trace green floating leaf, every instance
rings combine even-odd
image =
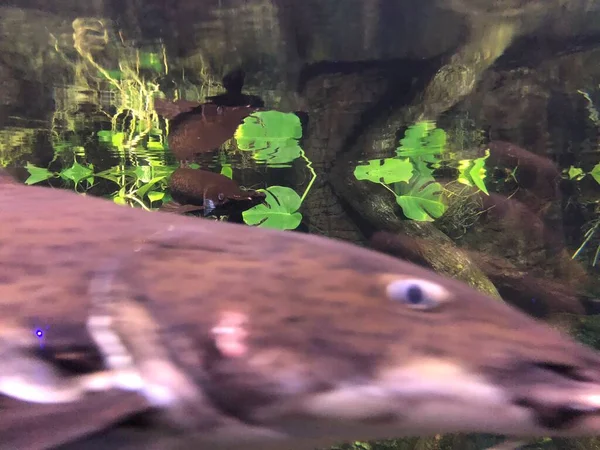
[[[360,165],[355,168],[354,175],[357,180],[368,180],[372,182],[378,183],[382,182],[387,183],[407,182],[413,176],[413,165],[408,158],[406,159],[388,158],[380,160],[369,160],[367,165]]]
[[[396,200],[402,209],[405,216],[410,219],[418,221],[432,221],[442,216],[447,207],[441,202],[442,186],[438,183],[425,180],[417,179],[406,194],[397,196]]]
[[[137,195],[141,198],[143,198],[149,190],[162,180],[165,179],[165,176],[159,176],[152,179],[146,184],[141,187],[137,190]]]
[[[221,175],[223,175],[229,178],[230,179],[232,179],[233,175],[233,173],[232,168],[230,164],[222,164],[221,171],[220,170]]]
[[[164,192],[154,191],[152,191],[147,193],[148,199],[152,202],[158,201],[164,198],[165,194]]]
[[[74,161],[72,167],[62,170],[59,174],[62,178],[68,180],[73,181],[75,185],[78,185],[82,180],[87,179],[93,181],[93,166],[87,167],[81,165],[76,161]]]
[[[47,169],[38,167],[28,162],[26,168],[30,175],[25,182],[25,184],[30,185],[38,183],[46,180],[51,178],[55,176],[55,174]]]
[[[268,228],[273,228],[283,230],[287,229],[292,230],[298,227],[302,220],[302,215],[298,211],[301,204],[301,198],[294,190],[287,187],[279,186],[272,186],[264,190],[257,190],[266,194],[265,204],[259,204],[250,209],[243,212],[243,219],[246,224],[251,225]]]
[[[127,200],[125,196],[126,194],[125,186],[124,186],[120,188],[120,189],[112,198],[114,202],[118,204],[125,205],[127,204]]]
[[[262,111],[256,112],[245,118],[235,132],[235,139],[240,150],[257,152],[252,156],[257,160],[275,166],[281,166],[288,165],[297,158],[301,156],[301,150],[298,141],[302,136],[302,128],[300,120],[295,114],[275,111]]]
[[[577,167],[571,166],[568,171],[568,175],[571,180],[575,179],[577,181],[581,180],[585,175],[585,174],[582,169]]]
[[[592,170],[592,171],[588,173],[591,175],[598,184],[600,184],[600,163],[598,163]]]

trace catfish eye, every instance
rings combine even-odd
[[[445,301],[447,301],[450,296],[447,290],[440,285],[420,279],[399,279],[391,282],[387,285],[386,292],[389,298],[394,301],[400,302],[413,309],[429,310],[437,307]]]
[[[219,201],[223,201],[225,199],[225,195],[223,193],[219,193],[218,195],[218,199]]]

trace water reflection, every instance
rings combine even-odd
[[[597,314],[600,243],[600,100],[600,5],[590,0],[423,1],[375,0],[304,0],[204,1],[202,7],[188,0],[125,5],[120,2],[6,2],[0,10],[0,164],[14,169],[21,181],[71,188],[139,207],[157,209],[170,203],[169,177],[184,165],[224,176],[246,189],[262,190],[270,209],[279,204],[284,229],[302,226],[310,232],[366,244],[373,232],[389,233],[380,248],[466,281],[594,343],[597,329],[583,327],[581,314]],[[474,439],[451,443],[445,439],[426,441],[435,448],[482,448]],[[253,225],[271,224],[275,215],[255,208]],[[226,78],[243,67],[244,79]]]

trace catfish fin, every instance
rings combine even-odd
[[[203,214],[205,217],[209,215],[216,209],[216,205],[214,201],[214,200],[205,197],[203,200],[203,205],[204,207]]]
[[[159,208],[159,211],[171,213],[176,214],[185,214],[189,212],[203,211],[204,207],[196,205],[182,205],[173,201],[165,203]]]
[[[125,420],[137,414],[150,411],[151,406],[144,397],[134,392],[122,391],[114,389],[86,395],[79,400],[67,403],[41,404],[24,402],[0,396],[0,450],[24,448],[31,450],[43,450],[50,449],[72,442],[90,434],[100,431]]]

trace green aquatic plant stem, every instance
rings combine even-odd
[[[301,204],[303,203],[317,177],[317,175],[313,167],[312,168],[312,163],[308,157],[306,155],[303,149],[301,149],[301,158],[306,162],[306,166],[308,169],[311,175],[311,179],[308,184],[302,196],[301,197]]]
[[[572,259],[575,259],[582,251],[591,239],[595,233],[600,227],[600,219],[584,234],[585,238],[583,242],[580,246],[575,252],[572,256]],[[596,251],[593,260],[593,267],[597,263],[600,256],[600,245]]]
[[[398,194],[386,184],[382,182],[379,183],[394,195],[394,197],[397,197]]]

